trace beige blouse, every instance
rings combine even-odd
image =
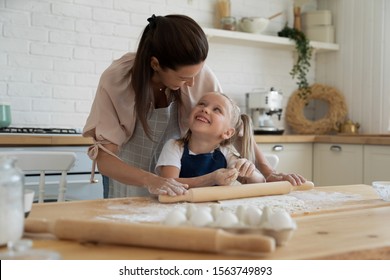
[[[131,78],[130,71],[133,65],[135,53],[128,53],[119,59],[114,61],[103,73],[100,79],[96,94],[89,117],[87,119],[83,132],[83,137],[92,137],[96,143],[89,149],[89,155],[92,160],[96,159],[99,148],[106,150],[101,144],[115,143],[119,148],[130,139],[133,133],[136,121],[135,102],[135,94],[131,84]],[[200,72],[195,78],[195,83],[193,87],[185,86],[181,87],[182,103],[179,109],[179,124],[182,135],[188,129],[188,117],[192,108],[204,93],[212,91],[222,91],[221,87],[216,77],[209,67],[205,64]]]

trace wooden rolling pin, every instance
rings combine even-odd
[[[158,199],[162,203],[187,202],[207,202],[231,199],[254,197],[270,195],[277,195],[290,193],[293,190],[308,190],[313,188],[314,186],[313,182],[307,181],[303,184],[299,186],[292,186],[290,182],[286,181],[279,181],[278,182],[258,183],[241,185],[227,186],[202,187],[189,189],[186,194],[177,196],[159,195]]]
[[[265,253],[275,251],[275,239],[259,234],[237,234],[227,232],[221,229],[190,227],[186,226],[180,227],[175,227],[157,224],[125,223],[102,221],[81,220],[71,219],[59,219],[50,225],[46,220],[38,219],[26,219],[25,232],[42,233],[51,233],[60,239],[80,241],[98,242],[122,245],[130,245],[144,247],[208,252],[219,253],[236,252]]]

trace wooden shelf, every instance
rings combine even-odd
[[[208,38],[210,42],[218,42],[245,45],[259,46],[265,48],[274,48],[290,50],[294,50],[295,46],[294,42],[293,42],[287,38],[280,37],[260,34],[255,34],[236,31],[231,31],[219,29],[207,28],[203,28],[204,31]],[[314,41],[310,43],[316,53],[322,52],[337,51],[340,49],[338,44],[319,42],[314,42]]]

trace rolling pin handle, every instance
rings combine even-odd
[[[301,185],[297,186],[293,186],[292,190],[301,190],[301,191],[305,190],[309,190],[314,188],[314,183],[311,181],[307,181]]]
[[[192,192],[192,190],[188,190],[184,195],[171,196],[167,195],[159,195],[158,198],[159,202],[163,203],[167,203],[186,202],[191,202],[191,199],[193,195]]]
[[[258,234],[236,234],[230,233],[221,229],[217,231],[216,242],[216,252],[225,253],[229,251],[251,252],[256,253],[266,253],[273,252],[276,246],[276,242],[274,238]]]

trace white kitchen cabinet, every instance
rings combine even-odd
[[[371,185],[373,181],[390,181],[390,146],[382,145],[364,145],[364,183],[370,185]]]
[[[313,167],[313,179],[316,186],[344,185],[345,184],[359,184],[363,183],[363,145],[357,144],[341,144],[315,143],[313,151],[314,164]]]
[[[274,144],[264,143],[258,143],[260,150],[264,153],[276,154],[279,158],[279,162],[277,167],[277,171],[285,173],[295,173],[300,174],[309,180],[312,180],[312,167],[313,143],[278,143]]]

